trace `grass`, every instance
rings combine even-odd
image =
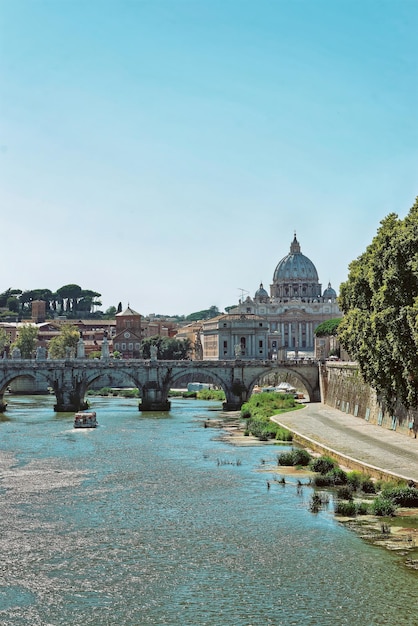
[[[243,404],[241,411],[241,418],[246,421],[246,426],[245,435],[250,434],[262,440],[274,439],[284,441],[292,441],[292,435],[290,431],[272,422],[270,418],[274,415],[301,408],[301,405],[297,403],[292,395],[276,393],[263,393],[253,395],[247,403]]]

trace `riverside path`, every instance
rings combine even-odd
[[[294,441],[324,454],[330,452],[341,464],[352,469],[361,469],[377,477],[400,477],[413,481],[418,485],[418,439],[413,438],[370,423],[360,418],[345,413],[321,403],[310,403],[300,410],[272,417],[272,420],[294,432]]]

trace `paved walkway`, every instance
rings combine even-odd
[[[418,440],[370,423],[361,418],[355,417],[320,403],[309,403],[303,409],[273,417],[274,421],[297,433],[350,458],[390,473],[418,482]]]

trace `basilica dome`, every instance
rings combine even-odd
[[[314,264],[310,259],[301,253],[300,245],[295,234],[294,239],[291,245],[289,254],[280,260],[274,271],[273,280],[271,287],[271,294],[273,297],[286,298],[314,298],[321,297],[321,286],[318,279],[318,274]]]
[[[254,298],[254,299],[259,301],[261,302],[265,302],[268,300],[269,296],[267,292],[263,287],[263,283],[260,283],[260,287],[259,288],[256,292]]]
[[[330,281],[328,284],[327,290],[326,288],[323,294],[323,298],[327,300],[333,300],[337,298],[337,294],[335,290],[332,287]]]

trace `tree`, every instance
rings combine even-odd
[[[327,320],[318,325],[314,332],[317,337],[330,336],[337,336],[339,326],[341,322],[342,318],[332,318],[334,319]]]
[[[62,300],[62,301],[66,300],[66,310],[69,311],[76,310],[78,301],[82,296],[82,290],[80,286],[76,284],[69,284],[63,286],[57,290],[57,294]]]
[[[4,328],[0,327],[0,357],[2,356],[5,349],[5,348],[9,345],[10,341],[9,337]]]
[[[48,345],[48,353],[50,358],[55,359],[63,359],[66,355],[66,349],[70,347],[74,354],[80,335],[79,330],[75,326],[67,324],[63,326],[59,335],[51,339]]]
[[[154,336],[144,340],[142,346],[143,358],[148,359],[150,358],[150,349],[152,345],[156,345],[158,352],[158,358],[162,360],[182,360],[187,359],[190,353],[191,345],[190,340],[186,339],[178,339],[158,336]]]
[[[19,333],[16,341],[12,344],[12,348],[16,347],[20,349],[21,354],[22,358],[26,358],[27,359],[32,358],[35,349],[38,333],[38,329],[36,326],[27,324],[29,325],[24,325],[19,329]]]
[[[208,309],[199,311],[192,313],[186,317],[186,321],[197,321],[209,319],[215,317],[220,314],[218,307],[213,305]]]
[[[7,290],[0,294],[0,308],[6,307],[8,298],[12,296],[17,296],[21,294],[22,292],[21,290],[17,289],[8,288]]]
[[[15,296],[10,296],[7,300],[7,307],[9,311],[18,313],[19,311],[19,301],[17,297]]]
[[[418,407],[418,198],[404,220],[400,220],[396,214],[391,213],[382,221],[375,237],[364,253],[350,264],[348,280],[340,286],[340,304],[345,315],[340,324],[338,335],[341,343],[352,357],[357,360],[364,380],[374,388],[386,403],[389,411],[399,402],[408,407]]]

